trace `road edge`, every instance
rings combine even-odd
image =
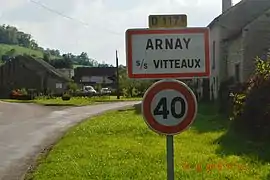
[[[38,164],[38,159],[42,156],[47,155],[54,146],[56,144],[57,144],[70,129],[82,123],[90,118],[102,115],[103,114],[112,111],[124,110],[132,107],[136,107],[134,106],[141,103],[142,102],[137,102],[139,103],[130,104],[102,111],[102,112],[94,114],[77,122],[69,124],[66,128],[58,129],[58,131],[54,131],[51,135],[43,140],[38,147],[36,147],[34,151],[25,157],[15,161],[19,163],[16,165],[10,166],[1,179],[6,180],[26,180],[28,174],[32,172],[37,168]]]

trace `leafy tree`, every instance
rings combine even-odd
[[[79,88],[77,84],[73,82],[69,82],[67,86],[67,90],[71,93],[72,93],[76,92]]]
[[[151,85],[154,81],[146,80],[137,80],[128,78],[126,71],[126,67],[122,66],[119,66],[119,79],[120,89],[122,92],[120,93],[125,95],[124,96],[128,97],[143,96],[145,92]]]
[[[36,50],[38,50],[38,45],[35,40],[31,39],[30,42],[30,48]]]
[[[45,61],[49,63],[50,61],[50,54],[46,52],[44,52],[43,55],[44,62]]]
[[[102,63],[98,64],[98,67],[110,67],[113,66],[106,63],[103,61]]]

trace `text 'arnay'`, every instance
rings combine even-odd
[[[181,49],[189,49],[189,45],[191,41],[191,38],[169,38],[161,39],[158,38],[154,39],[148,39],[146,45],[146,50],[155,50],[170,49],[174,50]]]

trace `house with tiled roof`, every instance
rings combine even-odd
[[[270,45],[270,0],[243,0],[233,6],[231,0],[222,0],[223,8],[222,14],[215,18],[208,26],[210,29],[210,38],[211,60],[211,76],[209,84],[210,99],[217,99],[221,82],[225,81],[231,78],[233,79],[235,83],[240,82],[245,82],[253,74],[255,66],[255,62],[254,58],[257,56],[264,58],[268,52]]]
[[[68,83],[73,81],[58,71],[52,66],[46,62],[41,59],[34,58],[30,56],[26,55],[19,55],[12,59],[11,59],[4,64],[0,66],[0,98],[8,98],[12,90],[25,88],[26,89],[34,89],[39,92],[49,91],[53,93],[60,94],[66,90]]]

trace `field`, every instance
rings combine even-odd
[[[29,55],[35,55],[37,57],[41,58],[43,57],[43,53],[41,51],[35,50],[34,50],[27,48],[16,45],[10,45],[4,44],[0,44],[0,56],[4,55],[4,54],[12,49],[15,49],[15,54],[18,55],[28,54]],[[52,58],[55,58],[53,55]]]
[[[43,180],[71,180],[75,179],[86,180],[116,180],[121,179],[125,180],[129,179],[138,180],[162,180],[166,179],[166,164],[165,137],[154,133],[147,128],[139,112],[139,109],[128,109],[115,112],[109,112],[103,115],[92,118],[71,129],[51,150],[48,155],[42,155],[39,159],[37,168],[26,176],[26,179]],[[193,180],[229,180],[258,180],[269,179],[269,173],[270,169],[269,165],[270,155],[269,147],[259,148],[254,144],[248,142],[231,132],[227,132],[228,125],[228,121],[219,115],[214,110],[216,106],[208,105],[201,105],[199,109],[199,113],[196,120],[191,129],[175,137],[175,173],[176,179]]]
[[[41,51],[32,50],[28,48],[23,47],[16,45],[10,45],[4,44],[0,44],[0,54],[2,55],[11,50],[11,49],[15,49],[16,54],[23,54],[25,53],[30,55],[34,55],[38,57],[43,57],[43,55]]]

